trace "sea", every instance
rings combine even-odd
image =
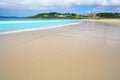
[[[69,25],[78,23],[82,23],[81,22],[80,20],[66,19],[47,19],[33,18],[0,18],[0,34],[4,34],[13,33],[27,31],[33,30],[44,29],[53,28],[60,27],[65,25]]]

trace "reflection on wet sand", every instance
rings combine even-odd
[[[3,35],[0,35],[0,80],[120,80],[120,27],[117,26],[119,25],[112,25],[103,23],[91,22],[83,22],[82,24],[76,25],[72,25],[70,26],[53,29],[44,30],[19,33]]]

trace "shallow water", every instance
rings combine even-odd
[[[70,23],[78,22],[79,21],[67,19],[41,19],[37,18],[39,19],[36,19],[32,18],[34,19],[30,18],[0,18],[0,33],[5,32],[11,32],[21,30],[33,29],[40,28],[54,27],[55,26],[62,25]]]

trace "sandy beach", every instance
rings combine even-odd
[[[82,20],[88,21],[101,22],[112,24],[119,24],[120,26],[120,19],[97,19],[99,20],[93,19],[84,19]]]
[[[36,31],[32,31],[9,34],[1,34],[0,37],[0,80],[120,80],[120,28],[119,24],[111,24],[102,22],[90,21],[85,21],[80,24],[73,25],[69,26],[67,26],[51,29],[40,30]]]

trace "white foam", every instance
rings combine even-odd
[[[60,20],[50,20],[48,21],[1,21],[0,24],[8,24],[21,23],[37,23],[50,22],[60,22],[65,20],[58,21]]]
[[[74,23],[76,22],[72,23],[65,24],[63,25],[53,26],[41,28],[37,28],[27,29],[14,31],[2,32],[0,34],[8,34],[12,33],[25,32],[30,31],[41,30],[45,29],[56,28],[66,26],[72,25],[79,24],[82,22],[80,21],[81,22],[78,22]]]

